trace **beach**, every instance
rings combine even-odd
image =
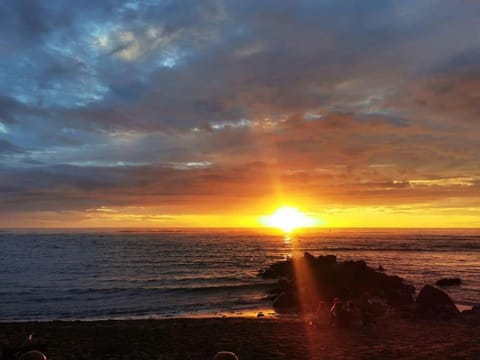
[[[478,303],[480,287],[478,276],[479,232],[460,231],[449,233],[429,231],[363,231],[325,232],[299,236],[295,239],[227,230],[214,232],[189,231],[141,233],[110,232],[4,233],[0,238],[4,251],[3,266],[0,271],[2,283],[0,314],[0,345],[12,344],[31,335],[48,346],[48,359],[212,359],[217,351],[233,351],[242,359],[480,359],[480,313],[445,312],[441,307],[431,313],[427,312],[438,297],[438,293],[416,312],[411,295],[405,305],[385,307],[372,298],[374,308],[384,308],[372,324],[342,328],[319,325],[299,315],[280,315],[281,306],[273,304],[279,290],[288,291],[288,283],[278,281],[284,274],[274,271],[272,279],[259,276],[273,264],[283,264],[296,249],[311,268],[311,274],[324,274],[315,281],[320,283],[335,273],[328,289],[338,291],[336,285],[347,284],[351,292],[370,285],[379,291],[416,289],[416,298],[425,284],[433,284],[442,277],[461,276],[461,285],[443,288],[462,311]],[[355,283],[349,282],[350,275],[355,275]],[[375,279],[368,284],[360,279]],[[256,317],[260,310],[266,316]],[[395,274],[407,279],[399,281]],[[311,251],[315,256],[302,251]]]
[[[376,324],[368,327],[334,328],[327,326],[316,326],[308,321],[297,318],[179,318],[160,320],[77,321],[0,323],[0,340],[2,344],[16,336],[21,337],[30,332],[38,339],[47,343],[49,359],[156,359],[160,360],[181,359],[212,359],[216,352],[224,350],[235,352],[241,360],[258,359],[441,359],[480,359],[480,317],[477,313],[476,319],[466,319],[462,317],[452,321],[418,321],[393,318],[383,319]]]

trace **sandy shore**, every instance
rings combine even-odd
[[[211,359],[217,351],[228,350],[237,353],[241,360],[254,359],[446,359],[480,359],[480,327],[478,322],[457,321],[449,322],[417,322],[402,320],[385,320],[374,326],[366,328],[338,329],[324,326],[318,327],[297,319],[247,318],[181,319],[161,320],[135,320],[79,322],[0,323],[0,344],[10,338],[31,332],[49,344],[49,359],[155,359],[159,360],[178,359]]]

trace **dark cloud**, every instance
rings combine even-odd
[[[439,74],[435,77],[427,81],[419,88],[415,98],[416,104],[422,109],[429,111],[434,117],[447,118],[454,121],[464,121],[475,125],[479,123],[480,117],[480,65],[473,67],[467,67],[444,74]]]
[[[14,99],[10,97],[6,96],[0,96],[0,119],[3,123],[7,124],[12,123],[16,121],[16,116],[28,111],[27,107],[22,104]]]
[[[0,28],[3,34],[13,35],[17,41],[6,41],[3,38],[3,43],[10,45],[3,48],[4,55],[7,51],[17,49],[22,40],[29,44],[33,44],[35,40],[39,40],[49,32],[50,26],[48,19],[43,8],[39,2],[27,0],[21,0],[14,2],[3,2],[0,5]]]
[[[24,151],[20,148],[12,144],[8,141],[6,140],[0,139],[0,156],[4,156],[10,154],[23,152]]]

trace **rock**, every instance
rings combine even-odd
[[[274,287],[276,288],[272,288],[268,290],[267,289],[268,294],[276,296],[280,294],[283,290],[282,291],[282,287]]]
[[[316,263],[317,260],[316,259],[313,255],[308,252],[304,252],[304,259],[310,266],[314,267]]]
[[[308,299],[307,306],[301,307],[307,311],[310,307],[314,310],[319,300],[330,303],[336,298],[344,300],[357,299],[365,294],[370,298],[377,297],[394,307],[411,307],[413,302],[413,296],[415,289],[412,285],[406,284],[402,278],[386,274],[368,266],[364,260],[350,260],[338,262],[335,255],[321,255],[316,257],[306,251],[303,256],[274,263],[264,270],[259,272],[260,276],[279,280],[270,292],[270,298],[274,303],[274,308],[282,312],[292,312],[300,310],[298,298],[306,295]],[[306,274],[309,276],[297,276],[298,269],[303,269],[300,275]]]
[[[480,307],[479,305],[475,305],[470,309],[461,311],[461,315],[464,321],[466,321],[473,326],[480,326]]]
[[[427,285],[422,288],[415,301],[416,309],[416,315],[421,318],[428,319],[448,319],[459,313],[457,308],[449,296],[441,290],[430,285]]]
[[[444,287],[449,286],[457,286],[461,285],[461,279],[457,277],[455,278],[443,278],[437,281],[435,284],[438,286]]]
[[[388,309],[388,307],[385,303],[378,299],[372,299],[365,303],[361,304],[361,307],[362,313],[371,319],[380,317],[384,316]]]
[[[290,260],[284,260],[286,261],[277,262],[273,264],[267,269],[259,272],[259,275],[263,277],[264,278],[275,279],[273,278],[287,277],[292,275],[293,268],[292,265],[292,261]]]
[[[258,312],[257,317],[264,317],[265,316],[263,312]]]
[[[413,304],[414,303],[414,299],[410,290],[411,289],[405,288],[399,288],[401,289],[396,289],[389,292],[388,291],[387,297],[388,305],[392,306],[393,307],[407,307]]]
[[[298,312],[300,309],[300,307],[298,299],[293,293],[288,293],[282,292],[273,302],[273,307],[277,312],[281,313],[285,313]]]
[[[476,304],[477,305],[473,305],[471,309],[464,310],[460,313],[462,313],[462,315],[475,316],[480,316],[480,305]]]
[[[416,303],[419,304],[429,306],[449,306],[453,308],[456,308],[453,302],[447,294],[441,290],[430,285],[425,285],[421,290],[418,295],[416,299]]]
[[[383,272],[386,270],[382,267],[384,266],[379,265],[377,269],[378,272]]]
[[[327,264],[335,264],[337,263],[337,259],[335,255],[319,255],[317,258],[317,262]]]
[[[410,293],[410,294],[414,295],[412,294],[415,294],[416,289],[415,288],[413,285],[406,285],[406,287]]]

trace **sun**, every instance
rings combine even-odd
[[[287,233],[289,233],[299,228],[308,227],[314,226],[316,222],[314,219],[304,214],[296,208],[288,206],[282,206],[275,211],[272,215],[260,217],[260,221],[263,225],[280,229]]]

